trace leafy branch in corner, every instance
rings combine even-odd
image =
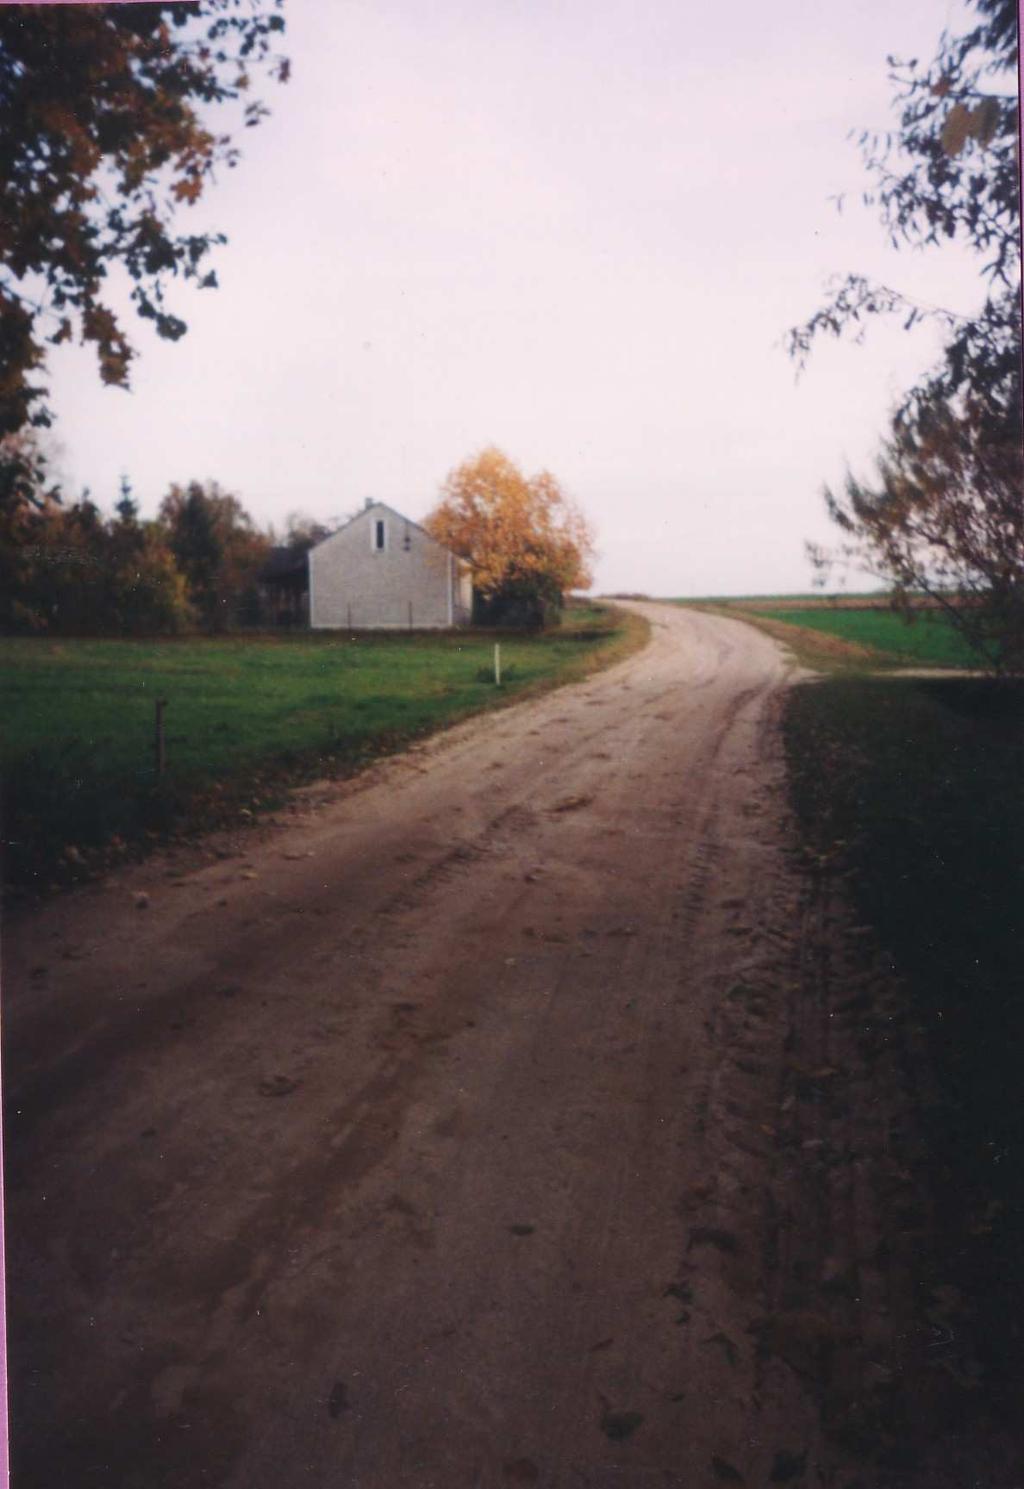
[[[42,375],[48,347],[77,338],[94,346],[103,382],[126,388],[135,351],[110,301],[110,273],[116,268],[125,272],[136,312],[165,339],[178,340],[188,328],[167,304],[168,285],[177,278],[210,289],[218,282],[207,257],[225,239],[217,232],[176,232],[176,215],[199,199],[219,168],[234,168],[240,155],[229,134],[212,130],[207,115],[232,103],[240,106],[242,127],[256,126],[268,112],[263,102],[248,97],[257,71],[286,82],[289,62],[274,51],[284,27],[282,0],[180,0],[176,3],[59,7],[27,5],[0,8],[0,438],[52,422]]]
[[[972,0],[980,22],[961,37],[943,33],[931,65],[889,58],[899,130],[858,136],[864,161],[876,184],[864,200],[877,209],[892,246],[926,250],[956,240],[977,253],[985,293],[978,313],[968,316],[916,301],[903,292],[854,273],[830,283],[828,302],[786,335],[787,350],[801,370],[821,336],[861,340],[872,317],[899,315],[908,330],[923,319],[941,326],[946,338],[941,358],[898,402],[872,484],[848,474],[842,493],[825,490],[826,510],[845,537],[837,554],[808,545],[822,583],[834,561],[854,563],[890,584],[895,606],[910,615],[922,597],[943,609],[984,661],[997,669],[1024,671],[1024,458],[1021,445],[1021,361],[1019,115],[1015,91],[1018,37],[1015,0]]]

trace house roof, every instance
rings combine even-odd
[[[310,552],[330,541],[361,518],[378,509],[382,509],[400,521],[418,530],[444,552],[450,553],[455,562],[468,571],[472,567],[470,563],[439,542],[423,525],[407,517],[385,502],[373,500],[369,502],[318,543],[313,545]]]

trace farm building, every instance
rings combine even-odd
[[[280,545],[271,549],[266,562],[257,577],[258,592],[264,617],[271,624],[277,626],[304,626],[308,619],[308,568],[306,551]]]
[[[424,529],[385,504],[368,500],[363,510],[309,552],[309,624],[315,629],[444,629],[469,624],[472,607],[472,577],[469,565],[438,543]]]

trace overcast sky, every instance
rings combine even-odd
[[[286,87],[265,86],[274,117],[241,138],[246,157],[188,217],[226,231],[230,245],[217,251],[218,291],[177,291],[172,308],[189,320],[189,335],[173,347],[133,324],[139,352],[130,395],[99,386],[91,351],[65,347],[53,357],[53,388],[68,482],[108,506],[125,471],[148,514],[172,480],[213,479],[239,494],[258,521],[280,523],[295,508],[325,520],[376,496],[416,519],[427,513],[448,470],[489,442],[530,470],[551,469],[594,521],[600,550],[596,587],[671,595],[798,591],[809,587],[803,540],[829,538],[820,486],[841,480],[847,461],[866,471],[896,396],[935,356],[934,334],[875,325],[865,346],[823,344],[799,384],[780,344],[784,331],[819,305],[830,272],[861,270],[953,310],[971,309],[981,292],[976,269],[958,254],[895,255],[859,195],[866,182],[849,128],[889,122],[886,52],[931,56],[943,25],[961,26],[963,9],[944,0],[776,1],[596,0],[289,0],[287,45],[294,76]],[[843,216],[828,198],[849,193]]]

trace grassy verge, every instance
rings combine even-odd
[[[901,660],[862,644],[850,641],[836,635],[805,627],[749,610],[734,611],[714,606],[714,612],[756,627],[781,642],[799,664],[811,670],[829,673],[862,673],[868,671],[889,669],[901,665]]]
[[[323,775],[350,774],[368,761],[471,714],[575,679],[627,655],[646,640],[647,623],[619,610],[593,605],[569,608],[562,626],[539,635],[371,633],[150,641],[8,639],[0,643],[0,669],[6,701],[0,743],[4,796],[5,880],[19,888],[71,882],[156,837],[234,819],[279,801],[286,786]],[[154,702],[166,698],[167,772],[157,779],[154,758]],[[493,685],[493,645],[501,641],[503,687]]]
[[[878,679],[837,677],[792,691],[786,721],[786,741],[794,802],[809,845],[846,866],[860,912],[893,957],[907,998],[905,1017],[925,1033],[940,1097],[922,1116],[939,1224],[932,1255],[922,1256],[921,1285],[953,1284],[968,1302],[990,1400],[1019,1389],[1024,1353],[1024,1108],[1019,1094],[1024,1042],[1024,864],[1024,686],[965,679]]]

